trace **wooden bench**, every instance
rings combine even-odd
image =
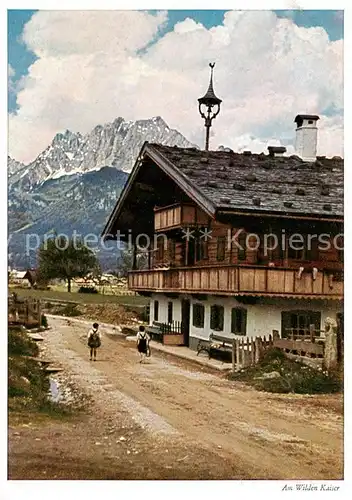
[[[232,339],[228,337],[218,335],[211,333],[208,341],[204,340],[199,340],[197,348],[197,356],[203,351],[207,352],[209,359],[215,355],[219,355],[219,354],[223,357],[224,352],[226,354],[232,353]]]

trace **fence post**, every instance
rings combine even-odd
[[[315,341],[315,326],[314,324],[310,324],[309,326],[310,340],[313,344]]]
[[[42,323],[41,321],[42,313],[41,302],[39,299],[38,304],[38,319],[39,325],[40,327]]]
[[[255,364],[258,364],[261,358],[261,341],[260,337],[256,337],[255,340]]]
[[[240,369],[240,344],[239,339],[236,339],[236,365],[237,369]]]
[[[232,345],[232,370],[233,374],[235,371],[236,359],[236,351],[235,340],[234,338]]]
[[[278,338],[279,340],[279,331],[277,330],[272,330],[273,341],[277,340]]]
[[[241,342],[242,358],[242,365],[245,369],[246,365],[246,356],[245,345],[245,341],[243,337]]]
[[[249,366],[250,364],[250,357],[249,346],[250,344],[248,336],[246,339],[246,366]]]
[[[326,331],[325,334],[324,357],[323,364],[324,368],[331,372],[335,370],[337,366],[337,326],[335,320],[330,318],[325,319],[325,327]]]
[[[255,363],[255,343],[252,337],[251,342],[251,365],[253,366]]]

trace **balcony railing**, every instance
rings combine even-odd
[[[135,291],[156,291],[194,293],[207,293],[223,295],[246,295],[321,298],[343,299],[343,282],[340,276],[322,271],[316,273],[308,272],[299,273],[296,269],[255,266],[211,266],[209,267],[146,270],[129,272],[128,280],[129,288]]]
[[[196,206],[184,204],[173,205],[154,209],[154,217],[155,231],[162,231],[182,227],[203,226],[208,224],[208,217]]]

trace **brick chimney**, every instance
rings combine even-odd
[[[317,144],[317,121],[319,120],[319,116],[315,115],[310,115],[300,114],[296,116],[294,121],[297,127],[296,130],[296,139],[295,148],[296,154],[300,157],[305,161],[312,162],[316,160]]]

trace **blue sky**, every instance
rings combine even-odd
[[[8,62],[14,70],[15,74],[13,80],[15,82],[19,80],[21,76],[27,74],[28,68],[36,59],[35,55],[27,49],[25,45],[21,42],[20,37],[24,26],[36,11],[34,10],[8,10]],[[339,15],[343,11],[321,10],[283,10],[279,11],[275,11],[278,16],[292,19],[299,26],[307,27],[320,26],[324,28],[328,34],[331,40],[337,40],[343,38],[343,23]],[[226,11],[222,10],[170,10],[168,13],[168,22],[164,29],[160,33],[161,35],[173,29],[175,24],[189,17],[209,28],[221,24]],[[16,92],[9,92],[8,99],[9,112],[16,111]]]
[[[50,144],[56,133],[67,130],[88,134],[96,125],[111,122],[119,116],[127,120],[147,119],[160,115],[170,127],[180,131],[190,142],[202,146],[204,129],[198,113],[197,98],[205,92],[209,79],[209,61],[216,61],[214,80],[216,94],[223,100],[222,109],[212,130],[211,147],[225,145],[237,151],[248,149],[254,152],[265,151],[268,144],[285,145],[290,153],[294,151],[295,134],[293,120],[297,113],[319,114],[319,129],[318,154],[331,156],[343,154],[343,11],[313,10],[244,10],[240,11],[204,10],[133,11],[79,10],[8,10],[9,115],[9,156],[25,163],[32,161]]]

